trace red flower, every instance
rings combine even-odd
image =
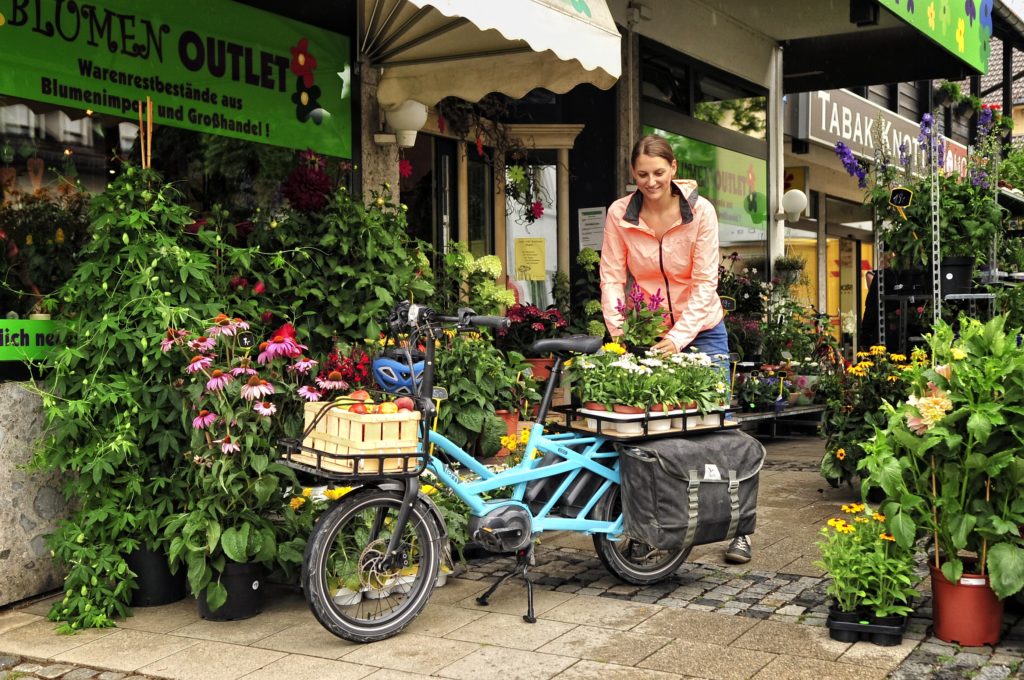
[[[273,312],[268,310],[261,314],[261,319],[262,323],[267,324],[273,321],[274,316]]]
[[[484,148],[482,136],[477,135],[476,140],[476,148],[478,156],[483,157],[484,153]]]
[[[446,132],[447,123],[445,118],[441,115],[438,115],[437,122],[439,131],[442,135]]]
[[[413,167],[411,162],[407,159],[402,159],[399,161],[398,168],[400,177],[404,179],[411,177],[413,173]]]
[[[261,281],[257,281],[253,286],[253,293],[260,295],[264,294],[266,290],[265,284]]]
[[[229,286],[232,288],[247,288],[249,284],[247,278],[237,276],[232,278],[229,282]]]
[[[204,217],[200,219],[195,221],[191,224],[185,227],[185,231],[191,234],[195,234],[207,225],[207,221]]]
[[[280,336],[296,339],[296,332],[294,327],[290,323],[286,322],[271,334],[271,337]]]
[[[544,207],[541,201],[535,201],[530,205],[531,213],[534,219],[538,219],[543,216],[544,211]]]
[[[292,56],[290,68],[293,74],[302,78],[304,86],[308,88],[312,87],[314,82],[313,75],[313,71],[317,66],[317,61],[308,51],[308,38],[301,38],[296,46],[290,48]]]

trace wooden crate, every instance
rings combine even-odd
[[[414,453],[419,450],[421,412],[408,411],[391,414],[357,414],[334,406],[317,422],[315,427],[302,442],[303,446],[315,449],[327,455],[320,456],[320,464],[323,469],[336,472],[358,474],[378,474],[404,471],[406,459],[386,455],[397,453]],[[308,430],[325,405],[321,402],[311,402],[304,405],[304,431]],[[291,455],[292,460],[315,467],[318,458],[309,451]],[[359,462],[358,471],[354,460],[332,458],[331,456],[367,456]],[[410,461],[409,469],[415,466]]]

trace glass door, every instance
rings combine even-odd
[[[554,303],[551,293],[558,264],[558,242],[557,165],[539,153],[540,157],[522,165],[510,165],[507,170],[506,209],[506,251],[509,287],[513,289],[520,303],[531,303],[543,309]]]

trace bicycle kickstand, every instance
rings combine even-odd
[[[528,611],[522,618],[528,623],[536,623],[534,604],[533,585],[527,573],[528,568],[533,562],[533,543],[527,548],[517,551],[517,562],[515,568],[510,572],[504,575],[481,595],[476,598],[477,603],[482,606],[487,606],[491,596],[506,580],[520,574],[526,584],[528,604]]]

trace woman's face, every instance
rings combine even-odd
[[[674,160],[670,163],[663,158],[641,154],[637,158],[632,168],[632,173],[639,190],[645,198],[653,201],[662,200],[666,195],[670,195],[671,188],[670,183],[676,172],[676,164]]]

